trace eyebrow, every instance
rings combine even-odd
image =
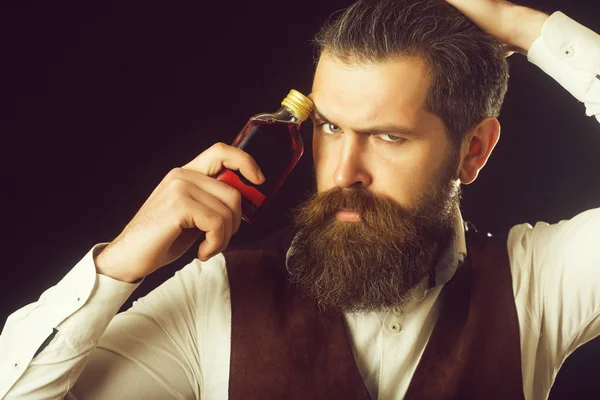
[[[400,134],[414,136],[419,136],[421,135],[414,130],[404,126],[393,124],[384,124],[386,125],[375,126],[364,129],[352,129],[357,133],[365,135],[373,135],[385,133],[386,134]],[[320,111],[319,111],[315,105],[313,112],[314,116],[318,119],[323,121],[327,123],[335,124]]]

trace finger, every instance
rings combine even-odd
[[[223,217],[224,232],[222,244],[211,253],[208,255],[213,255],[226,249],[233,234],[234,222],[234,214],[232,210],[215,197],[211,195],[194,185],[189,185],[189,194],[192,199],[198,203],[203,205],[214,211]]]
[[[191,169],[179,168],[170,172],[170,180],[181,180],[197,187],[206,193],[216,198],[223,204],[228,207],[233,214],[232,221],[232,234],[237,233],[241,224],[242,213],[241,204],[241,193],[236,189],[223,182]]]
[[[242,175],[247,179],[256,184],[260,184],[264,182],[264,175],[256,162],[252,156],[246,152],[238,148],[222,143],[216,143],[193,160],[186,164],[183,168],[194,170],[209,176],[214,176],[223,169],[223,167],[234,170],[239,170]]]
[[[223,216],[211,208],[191,198],[187,198],[184,205],[187,213],[185,218],[186,228],[195,227],[206,233],[205,238],[202,242],[198,250],[198,257],[201,261],[205,261],[209,259],[211,255],[216,254],[225,241],[225,226]]]

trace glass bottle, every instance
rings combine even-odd
[[[304,143],[299,131],[301,123],[305,121],[311,114],[314,106],[311,100],[293,88],[282,102],[281,107],[277,112],[257,114],[250,119],[231,145],[245,151],[254,158],[266,178],[264,183],[260,185],[255,185],[244,177],[239,171],[224,169],[217,174],[216,178],[239,190],[242,196],[242,219],[249,223],[254,222],[276,193],[297,163],[304,151]]]

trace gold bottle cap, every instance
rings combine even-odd
[[[281,104],[286,107],[297,117],[302,121],[307,120],[313,110],[314,106],[313,102],[309,98],[305,96],[301,93],[293,89],[292,89],[286,97]]]

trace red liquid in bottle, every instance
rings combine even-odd
[[[242,217],[246,222],[251,223],[255,221],[260,213],[270,201],[293,169],[304,152],[304,144],[299,132],[301,122],[284,107],[274,114],[262,114],[252,118],[238,135],[232,145],[245,151],[254,158],[266,178],[265,182],[260,185],[255,185],[244,177],[239,171],[225,169],[217,174],[218,179],[239,190],[242,195]]]

